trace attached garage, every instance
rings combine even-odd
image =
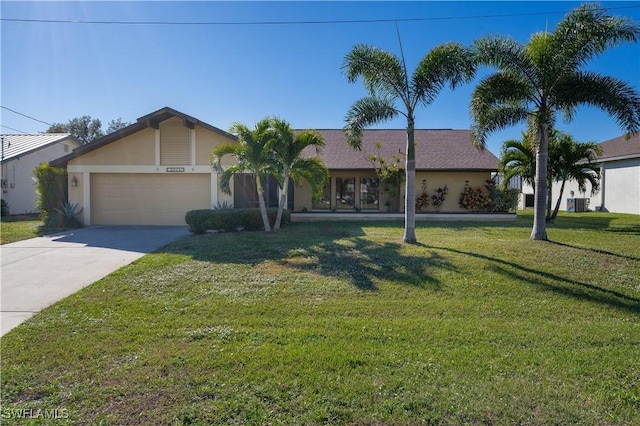
[[[137,122],[91,143],[78,147],[70,154],[50,163],[53,167],[67,167],[69,187],[69,202],[83,208],[82,221],[84,225],[185,225],[185,212],[196,209],[209,209],[218,203],[232,202],[233,198],[219,190],[218,172],[213,170],[210,161],[210,153],[217,145],[238,143],[236,137],[211,125],[169,108],[163,108],[155,112],[139,118]],[[224,166],[232,164],[230,159]]]
[[[98,173],[91,175],[91,223],[95,225],[183,225],[186,211],[196,209],[207,209],[211,207],[211,183],[210,174],[162,174]]]

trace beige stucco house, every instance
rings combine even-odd
[[[81,144],[78,140],[69,134],[65,133],[46,133],[42,134],[8,134],[0,135],[2,146],[0,168],[1,166],[1,198],[8,203],[10,214],[25,214],[37,212],[36,202],[37,198],[34,171],[39,164],[46,163],[70,153],[75,148]]]
[[[167,107],[140,118],[133,124],[87,145],[81,146],[68,155],[51,163],[52,167],[67,167],[69,183],[69,201],[84,207],[82,220],[85,225],[183,225],[186,211],[207,208],[226,202],[236,207],[256,207],[257,203],[254,183],[250,176],[237,176],[232,183],[232,196],[225,195],[219,188],[219,175],[210,166],[210,153],[218,144],[238,142],[235,136],[197,119]],[[332,177],[322,200],[313,200],[308,184],[297,187],[290,186],[288,206],[292,211],[340,211],[387,212],[387,196],[379,191],[373,166],[366,158],[372,153],[391,158],[392,153],[403,154],[407,136],[405,130],[368,130],[364,132],[363,151],[355,151],[347,146],[342,130],[319,130],[327,143],[321,156]],[[471,146],[469,132],[465,130],[416,130],[416,153],[417,161],[416,188],[419,195],[423,186],[431,195],[437,187],[447,186],[449,192],[441,211],[452,212],[460,211],[458,200],[465,184],[480,186],[496,171],[498,159],[488,151],[479,151]],[[273,180],[266,185],[267,204],[277,206],[278,192],[277,186]],[[383,142],[379,153],[375,142]],[[233,160],[226,157],[227,165]],[[317,155],[311,151],[307,155]]]

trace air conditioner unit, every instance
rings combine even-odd
[[[575,198],[575,212],[586,212],[588,211],[589,203],[590,199],[588,198]]]

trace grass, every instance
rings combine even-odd
[[[355,425],[410,424],[640,425],[640,223],[637,216],[593,213],[560,216],[548,233],[553,242],[529,242],[531,215],[525,212],[515,223],[418,223],[418,245],[401,245],[402,227],[397,223],[298,223],[273,236],[260,233],[220,234],[188,237],[143,258],[43,311],[2,338],[2,424],[42,424],[44,419],[12,420],[22,410],[59,410],[58,424],[201,424],[351,424]]]
[[[43,222],[33,215],[19,215],[15,216],[2,217],[0,224],[0,244],[6,244],[45,235],[59,231],[59,229],[43,228]]]

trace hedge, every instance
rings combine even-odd
[[[185,216],[185,220],[189,227],[189,231],[195,234],[202,234],[209,230],[231,232],[241,230],[253,231],[258,230],[264,230],[264,226],[261,215],[260,210],[255,208],[242,208],[240,209],[223,209],[213,210],[205,209],[188,211]],[[278,208],[268,208],[267,213],[270,224],[275,223]],[[290,223],[290,211],[284,210],[281,222],[281,226],[283,227]]]

